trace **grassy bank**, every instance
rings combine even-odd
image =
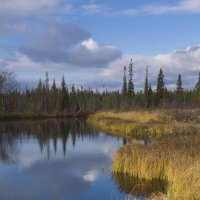
[[[200,110],[185,110],[181,111],[173,110],[168,111],[166,110],[156,110],[154,111],[140,111],[122,112],[116,113],[111,111],[105,112],[99,112],[94,114],[89,117],[88,122],[109,134],[117,136],[132,138],[132,137],[137,138],[151,138],[158,139],[163,136],[170,135],[178,135],[196,133],[200,132],[200,125],[196,122],[200,122]]]
[[[151,182],[155,180],[159,180],[162,182],[167,182],[165,194],[161,193],[158,195],[152,197],[152,199],[170,199],[175,200],[200,199],[200,134],[200,109],[195,109],[193,110],[167,110],[145,111],[119,112],[120,113],[110,112],[100,112],[90,116],[89,122],[97,127],[110,134],[130,138],[128,144],[120,148],[114,157],[113,170],[113,174],[126,174],[132,177],[134,181],[136,177],[139,180],[146,180],[146,187],[149,188]],[[134,142],[130,142],[132,138],[147,138],[145,137],[157,139],[153,143],[146,145],[138,144]]]
[[[82,112],[77,114],[75,113],[45,113],[27,112],[10,112],[6,113],[0,113],[0,121],[8,120],[12,120],[29,119],[34,119],[51,118],[63,118],[80,117],[87,118],[90,113],[86,112]]]
[[[189,137],[185,137],[163,140],[156,142],[147,146],[136,144],[131,143],[121,148],[114,157],[113,172],[118,173],[124,173],[142,179],[149,180],[162,180],[168,182],[167,195],[168,199],[200,199],[200,140],[199,136],[191,136]]]

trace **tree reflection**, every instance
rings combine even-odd
[[[19,150],[19,144],[21,144],[25,141],[29,142],[29,139],[36,139],[39,145],[40,150],[42,155],[46,149],[48,160],[51,156],[51,149],[50,147],[52,144],[55,155],[57,152],[58,139],[62,143],[62,147],[63,155],[65,155],[67,150],[67,144],[70,137],[73,146],[75,146],[77,139],[91,138],[98,137],[99,133],[85,123],[87,122],[83,120],[73,119],[63,119],[57,120],[59,119],[52,119],[50,120],[44,120],[40,121],[36,120],[32,120],[9,122],[4,122],[0,123],[0,161],[6,162],[15,160],[14,158],[16,154]]]
[[[140,196],[148,198],[149,197],[154,193],[156,193],[160,192],[165,193],[167,188],[167,181],[155,179],[153,180],[140,179],[136,177],[132,177],[127,175],[121,174],[117,174],[113,173],[112,176],[118,186],[120,190],[135,197]]]

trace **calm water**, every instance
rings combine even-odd
[[[138,199],[143,199],[140,194],[148,195],[153,191],[158,191],[163,190],[157,187],[163,184],[154,184],[158,186],[152,188],[152,183],[147,183],[144,181],[132,179],[130,177],[111,175],[111,159],[116,150],[126,142],[122,139],[108,136],[91,128],[84,121],[74,120],[56,120],[36,121],[29,121],[7,122],[0,124],[0,199],[12,199],[27,200],[31,199],[38,200],[42,199],[71,200],[97,200],[124,199],[127,193],[131,192],[135,185],[145,185],[149,191],[147,193],[141,190],[144,188],[139,188],[137,192]]]

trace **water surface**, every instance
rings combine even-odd
[[[138,181],[121,176],[111,175],[111,165],[112,157],[116,150],[127,141],[121,138],[108,136],[88,126],[86,121],[74,120],[47,120],[39,121],[35,120],[0,123],[0,199],[40,200],[45,199],[68,200],[80,200],[84,199],[89,200],[97,200],[124,199],[127,194],[132,192],[131,188],[135,188],[134,184],[138,185]],[[138,190],[134,195],[139,199],[143,199],[146,194],[142,192],[143,188]],[[146,187],[149,189],[149,182]],[[151,191],[155,191],[154,187]]]
[[[44,121],[29,121],[0,123],[0,199],[53,199],[68,199],[72,200],[87,199],[116,199],[115,196],[123,198],[125,194],[118,189],[110,174],[111,159],[113,152],[123,144],[123,140],[118,138],[110,137],[91,128],[83,121],[77,120],[48,120]]]

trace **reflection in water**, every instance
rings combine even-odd
[[[68,199],[72,200],[93,199],[110,199],[112,191],[118,196],[124,197],[125,193],[119,191],[116,186],[114,181],[110,177],[111,156],[107,147],[108,143],[112,148],[119,148],[122,144],[122,139],[107,136],[95,130],[86,124],[86,122],[73,119],[71,120],[51,120],[36,121],[38,120],[30,120],[14,122],[8,122],[0,123],[0,199],[11,200],[15,199],[26,200],[41,200],[46,199],[53,200],[57,199],[62,200]],[[106,169],[103,173],[102,169],[102,165]]]
[[[65,156],[67,148],[66,146],[69,138],[71,139],[73,146],[75,146],[77,138],[82,140],[87,137],[92,138],[98,137],[99,133],[87,125],[85,121],[81,121],[77,120],[44,120],[40,122],[36,121],[31,121],[9,122],[0,124],[0,160],[6,162],[14,161],[15,155],[17,151],[17,141],[20,141],[21,144],[26,140],[33,138],[37,140],[42,154],[46,148],[48,158],[50,159],[51,153],[50,145],[52,142],[55,155],[57,151],[57,146],[58,140],[62,140],[62,147],[63,153]]]
[[[121,190],[127,193],[127,194],[131,194],[135,197],[140,197],[140,196],[148,198],[149,197],[154,193],[159,192],[165,193],[167,188],[167,181],[155,179],[153,180],[140,179],[135,177],[131,177],[127,175],[117,174],[113,173],[112,176],[119,188]]]
[[[44,199],[55,200],[53,199],[63,200],[68,199],[72,200],[93,199],[97,200],[108,199],[124,199],[127,193],[141,193],[144,197],[155,191],[163,191],[165,187],[161,181],[159,188],[157,183],[138,180],[129,177],[113,175],[112,179],[110,175],[111,162],[114,151],[123,145],[127,143],[127,139],[118,138],[107,136],[97,131],[91,127],[84,121],[74,119],[68,120],[62,120],[52,119],[50,120],[29,120],[13,122],[8,122],[0,123],[0,199],[40,200]]]

